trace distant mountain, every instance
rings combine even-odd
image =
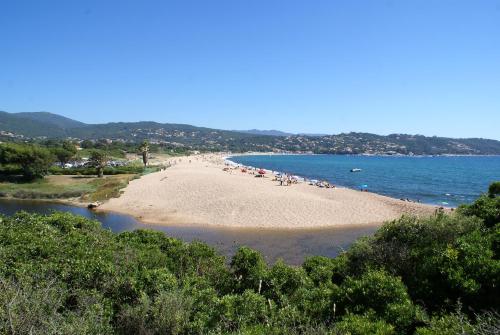
[[[293,133],[281,132],[283,131],[275,130],[265,130],[251,129],[249,130],[233,130],[236,132],[246,133],[255,135],[270,136],[290,136],[294,135]]]
[[[59,127],[65,129],[80,127],[87,125],[82,122],[78,121],[59,115],[47,112],[24,112],[20,113],[11,114],[24,119],[28,119]]]
[[[302,136],[308,136],[315,137],[322,136],[326,136],[329,134],[313,133],[296,133],[298,134],[293,133],[285,132],[277,130],[267,130],[251,129],[249,130],[233,130],[236,132],[241,132],[255,135],[270,136],[295,136],[293,135]]]
[[[47,120],[50,119],[43,116],[37,117],[32,115],[38,113],[9,113],[0,111],[0,131],[4,131],[29,137],[49,136],[56,137],[65,136],[65,130],[56,123],[55,124]]]
[[[367,133],[345,133],[334,135],[311,134],[303,135],[295,135],[274,130],[229,131],[182,124],[164,124],[150,121],[136,122],[117,122],[102,124],[87,124],[50,113],[13,113],[0,112],[0,137],[16,139],[22,136],[35,139],[39,137],[88,139],[92,140],[103,139],[138,142],[144,139],[170,147],[182,146],[190,149],[219,151],[298,152],[308,152],[329,154],[414,155],[441,155],[450,154],[473,155],[500,155],[500,141],[479,138],[459,139],[439,137],[428,137],[420,135],[396,134],[385,136]]]
[[[317,137],[324,136],[328,136],[328,134],[316,133],[299,133],[296,135],[303,136]]]

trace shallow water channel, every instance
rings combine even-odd
[[[373,234],[377,227],[368,226],[344,227],[321,229],[281,230],[261,229],[223,228],[213,228],[201,226],[162,226],[142,223],[130,216],[113,213],[94,212],[85,208],[54,203],[20,200],[0,200],[0,213],[9,215],[21,210],[45,214],[54,211],[64,211],[100,221],[103,227],[116,232],[128,231],[138,229],[152,229],[164,232],[169,236],[175,237],[188,242],[195,240],[199,240],[213,246],[227,257],[231,257],[239,246],[245,245],[260,251],[270,264],[281,258],[289,264],[300,265],[306,256],[317,255],[334,257],[347,248],[359,237]]]

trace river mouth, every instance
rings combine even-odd
[[[268,263],[272,263],[281,258],[286,262],[293,265],[300,265],[306,257],[315,255],[331,257],[335,257],[350,246],[357,239],[363,236],[372,235],[377,228],[375,226],[338,227],[319,229],[280,230],[270,229],[249,229],[197,226],[193,225],[187,226],[162,226],[142,223],[131,216],[121,214],[105,212],[96,212],[85,208],[63,204],[40,201],[0,199],[0,213],[10,215],[20,211],[24,211],[43,214],[48,214],[54,211],[62,211],[71,213],[100,221],[103,227],[117,233],[125,231],[131,231],[137,229],[150,229],[164,232],[169,236],[177,238],[187,242],[198,240],[206,243],[214,247],[229,259],[241,245],[248,246],[261,252]]]

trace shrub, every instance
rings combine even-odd
[[[220,300],[217,313],[219,316],[223,331],[224,330],[235,330],[247,326],[265,322],[267,315],[267,310],[266,301],[264,297],[250,290],[246,290],[240,295],[229,295],[223,296]]]
[[[340,295],[337,299],[340,311],[362,315],[367,313],[371,313],[395,325],[400,330],[410,330],[417,317],[417,310],[413,305],[405,286],[400,279],[389,275],[383,271],[377,271],[369,270],[359,278],[349,278],[342,284]]]
[[[337,323],[335,329],[337,333],[344,335],[344,334],[355,335],[365,335],[369,334],[376,335],[391,335],[396,334],[394,327],[382,320],[378,320],[372,316],[368,315],[359,315],[349,314],[344,316],[341,321]]]
[[[500,197],[498,196],[493,197],[486,195],[482,195],[473,203],[469,205],[463,205],[459,207],[458,211],[466,216],[475,216],[483,220],[486,226],[492,227],[500,222]]]
[[[243,247],[238,250],[228,266],[225,259],[215,249],[200,242],[185,243],[157,231],[139,230],[114,234],[102,228],[98,222],[65,213],[42,215],[20,212],[10,217],[0,216],[0,333],[67,334],[243,334],[298,335],[327,334],[331,335],[362,334],[446,334],[451,333],[498,334],[499,278],[500,224],[488,228],[479,217],[440,213],[427,219],[407,217],[385,224],[370,238],[363,239],[337,258],[314,257],[307,259],[301,267],[290,266],[280,261],[269,268],[259,252]],[[430,318],[423,313],[423,309],[430,313]],[[455,310],[458,301],[463,304]]]
[[[500,195],[500,181],[497,181],[490,184],[488,189],[488,193],[490,197],[494,197]]]
[[[192,300],[187,297],[177,290],[170,292],[162,292],[152,299],[148,295],[143,295],[139,300],[138,304],[127,306],[121,311],[118,317],[117,328],[120,334],[170,334],[175,335],[184,333],[188,327]]]
[[[262,281],[265,277],[267,272],[267,267],[262,255],[258,252],[247,247],[240,247],[232,259],[231,264],[232,270],[241,292],[247,289],[258,291],[259,286],[262,285]]]

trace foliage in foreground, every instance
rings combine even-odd
[[[143,230],[115,234],[101,228],[98,222],[64,213],[56,213],[46,216],[23,213],[1,219],[0,227],[0,333],[15,334],[351,334],[497,334],[500,321],[498,313],[500,266],[499,261],[500,223],[484,225],[481,203],[471,205],[476,216],[467,216],[467,206],[452,216],[441,213],[427,219],[405,217],[385,224],[373,237],[359,240],[349,251],[336,258],[314,257],[307,259],[301,267],[291,267],[280,261],[269,267],[260,253],[245,247],[241,247],[229,263],[212,248],[200,242],[184,243],[158,232]]]

